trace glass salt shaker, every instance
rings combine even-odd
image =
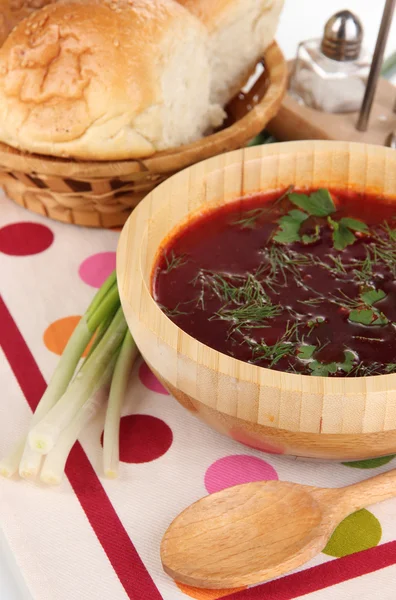
[[[294,68],[290,81],[289,93],[300,103],[312,108],[329,113],[344,113],[358,111],[361,106],[371,65],[371,56],[363,47],[363,27],[358,17],[348,10],[342,10],[329,19],[325,26],[323,38],[304,41],[299,45]]]

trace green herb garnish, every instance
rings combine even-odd
[[[385,291],[381,290],[370,290],[366,292],[361,294],[361,297],[364,303],[369,306],[372,306],[378,302],[386,297]]]
[[[179,310],[180,304],[179,302],[174,309],[171,309],[160,304],[157,304],[168,318],[175,318],[179,316],[186,315],[189,313]]]
[[[333,220],[331,217],[328,217],[328,222],[333,231],[333,238],[334,248],[337,250],[344,250],[348,246],[354,243],[357,238],[353,232],[356,231],[367,233],[368,229],[367,225],[362,222],[349,218],[343,218],[338,221]]]
[[[298,350],[297,357],[301,360],[307,360],[311,359],[316,349],[316,345],[301,345]]]
[[[309,365],[310,370],[312,371],[311,376],[319,376],[326,377],[337,372],[338,368],[336,363],[334,362],[327,364],[322,363],[317,360],[313,360]]]
[[[301,240],[299,232],[302,223],[310,217],[307,214],[299,210],[291,210],[288,214],[280,218],[278,222],[280,226],[280,230],[275,234],[273,239],[277,242],[283,244],[287,244],[295,242]]]
[[[294,188],[291,184],[287,189],[271,206],[267,207],[259,208],[244,212],[244,217],[241,218],[233,222],[232,225],[237,225],[244,229],[254,229],[256,225],[259,218],[266,214],[271,212],[279,203],[287,197]]]
[[[349,320],[354,323],[361,324],[369,326],[380,326],[388,324],[389,320],[381,313],[379,313],[373,309],[355,309],[350,312],[349,316]]]
[[[278,363],[281,359],[294,354],[296,345],[299,341],[298,326],[297,322],[290,326],[288,321],[285,334],[272,345],[267,345],[264,340],[260,343],[250,341],[249,343],[253,352],[253,356],[251,362],[256,363],[264,360],[266,361],[270,361],[269,368],[271,368]],[[295,336],[295,340],[291,339]]]
[[[310,215],[320,217],[325,217],[335,212],[336,210],[332,197],[327,189],[319,189],[318,191],[314,192],[309,196],[302,194],[293,193],[288,196],[290,201],[295,205],[307,212]]]
[[[228,308],[224,307],[219,310],[210,320],[217,318],[223,320],[231,322],[233,325],[232,329],[234,330],[244,328],[250,329],[253,328],[260,328],[266,326],[265,321],[280,315],[282,311],[282,306],[273,304],[269,299],[267,302],[254,302],[247,305],[234,308]]]
[[[309,365],[313,376],[319,376],[326,377],[331,374],[335,374],[339,370],[341,370],[348,374],[353,370],[354,361],[356,360],[354,353],[348,350],[344,352],[344,360],[341,364],[340,362],[323,363],[317,360],[312,361]]]
[[[165,267],[163,271],[166,274],[168,274],[175,269],[176,269],[187,263],[188,261],[184,255],[176,256],[173,250],[168,255],[164,253]]]
[[[342,363],[338,363],[338,367],[346,373],[350,373],[352,371],[354,363],[356,359],[355,354],[348,350],[344,352],[344,362]]]
[[[361,232],[367,234],[369,230],[367,225],[361,221],[352,218],[344,217],[338,222],[342,225],[353,231],[357,232]]]
[[[304,234],[301,238],[301,240],[304,245],[308,245],[316,242],[319,241],[320,237],[320,232],[321,230],[319,225],[315,225],[315,230],[313,234]]]

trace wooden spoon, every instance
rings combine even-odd
[[[165,533],[161,546],[161,557],[164,570],[177,581],[196,587],[212,589],[232,588],[253,585],[281,575],[300,566],[323,550],[335,528],[343,519],[353,512],[364,507],[396,496],[396,469],[356,484],[342,488],[320,488],[279,481],[257,482],[236,486],[208,496],[193,504],[176,518]]]

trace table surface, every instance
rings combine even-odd
[[[370,0],[351,0],[347,3],[343,0],[332,0],[331,8],[316,0],[286,0],[285,7],[277,38],[288,59],[294,57],[298,41],[312,37],[319,37],[324,23],[331,14],[348,6],[349,9],[356,12],[363,22],[365,29],[365,43],[368,48],[373,50],[381,17],[381,11],[385,1],[374,3]],[[30,595],[19,572],[16,562],[10,551],[0,529],[0,600],[21,600],[29,599]],[[387,51],[387,55],[396,50],[394,43],[396,36],[396,18],[392,26]],[[298,27],[294,26],[298,22]]]

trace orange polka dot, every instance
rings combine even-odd
[[[50,324],[44,332],[43,341],[48,350],[58,355],[62,354],[73,332],[81,318],[80,316],[69,316],[57,320]],[[92,343],[90,342],[82,356],[86,356]]]
[[[185,594],[190,597],[196,600],[218,600],[227,596],[234,593],[247,589],[246,587],[242,587],[231,589],[213,590],[209,590],[197,588],[186,585],[180,583],[176,583],[177,587]]]

